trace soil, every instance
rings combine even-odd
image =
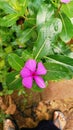
[[[65,114],[67,122],[66,126],[64,130],[73,130],[73,79],[71,80],[63,80],[59,82],[49,82],[49,86],[45,89],[44,90],[44,91],[40,93],[36,92],[35,93],[29,90],[26,90],[28,96],[23,97],[25,96],[24,95],[18,96],[17,92],[15,92],[10,96],[0,97],[0,106],[3,111],[7,114],[12,114],[17,121],[18,124],[20,128],[23,127],[29,127],[29,128],[37,126],[40,120],[46,119],[47,120],[52,118],[53,112],[55,110],[60,110]],[[0,130],[2,130],[3,124],[2,122],[0,125]]]

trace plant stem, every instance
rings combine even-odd
[[[62,6],[62,4],[61,2],[59,7],[60,8],[58,8],[56,13],[55,16],[56,18],[58,14],[59,13]]]
[[[25,16],[21,16],[26,20],[32,20],[30,19],[35,20],[35,18],[28,18]]]

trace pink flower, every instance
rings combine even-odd
[[[45,88],[45,83],[41,76],[39,75],[44,75],[48,72],[47,71],[41,61],[40,63],[39,61],[38,65],[35,60],[31,59],[29,59],[25,64],[25,65],[20,72],[20,74],[22,78],[22,83],[24,87],[28,88],[32,88],[33,82],[34,81],[35,81],[37,85],[41,88]]]
[[[69,0],[61,0],[62,3],[69,3],[71,1]]]

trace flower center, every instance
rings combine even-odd
[[[32,75],[33,77],[36,76],[36,72],[32,72]]]

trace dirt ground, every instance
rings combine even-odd
[[[29,91],[31,90],[26,90],[28,95],[28,99],[26,101],[26,97],[22,96],[18,96],[16,91],[12,96],[0,97],[0,105],[3,110],[4,108],[5,113],[9,114],[7,113],[13,114],[13,115],[17,121],[18,124],[20,128],[23,127],[34,127],[38,124],[40,120],[46,119],[47,120],[52,118],[53,111],[56,110],[60,110],[65,114],[67,122],[66,126],[64,130],[73,130],[73,79],[71,80],[63,80],[59,82],[49,82],[49,86],[41,93],[36,93]],[[3,124],[0,125],[0,130],[2,130],[2,126]]]

